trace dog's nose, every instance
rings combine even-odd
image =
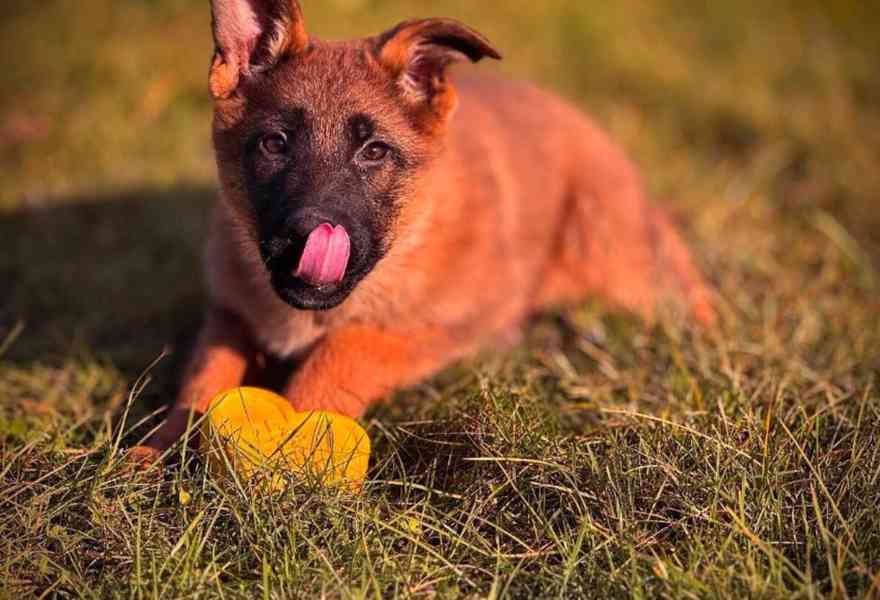
[[[339,225],[348,228],[347,218],[340,212],[326,206],[318,207],[306,207],[302,208],[289,217],[287,224],[287,235],[293,238],[301,240],[307,238],[315,229],[324,224],[329,224],[334,227]]]

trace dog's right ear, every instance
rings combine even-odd
[[[211,0],[215,53],[210,73],[210,87],[212,95],[217,99],[229,98],[235,91],[243,78],[272,67],[284,54],[295,54],[305,50],[309,41],[305,28],[301,8],[297,0]]]

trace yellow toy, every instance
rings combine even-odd
[[[269,487],[275,491],[283,490],[286,483],[285,472],[329,485],[342,484],[354,490],[360,489],[366,476],[371,447],[369,436],[356,421],[347,417],[322,411],[297,413],[286,399],[266,390],[254,388],[239,388],[219,394],[212,402],[202,426],[203,448],[208,453],[211,470],[218,475],[227,475],[231,466],[240,479],[247,481],[264,474],[270,476]]]

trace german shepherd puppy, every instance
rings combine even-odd
[[[637,170],[607,135],[569,104],[532,86],[485,77],[451,79],[447,70],[453,63],[501,57],[483,35],[450,19],[412,20],[372,38],[331,43],[308,36],[298,0],[212,0],[215,51],[209,84],[215,103],[213,134],[221,188],[205,256],[211,304],[179,397],[164,426],[143,446],[132,450],[135,458],[149,463],[181,436],[192,413],[198,416],[217,393],[240,385],[247,370],[263,355],[302,360],[283,392],[298,410],[324,409],[356,417],[393,390],[416,383],[495,338],[511,334],[535,311],[596,296],[651,321],[660,306],[675,304],[704,325],[714,321],[710,295],[678,234],[660,209],[648,203]]]

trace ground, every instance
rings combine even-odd
[[[159,477],[132,476],[120,464],[121,449],[145,430],[137,424],[172,397],[179,370],[200,318],[199,249],[215,183],[209,136],[210,103],[205,86],[211,39],[205,0],[6,1],[0,11],[0,284],[0,597],[173,598],[533,598],[870,598],[880,596],[880,209],[880,18],[870,2],[817,0],[758,2],[671,0],[496,2],[404,0],[338,0],[304,3],[312,31],[329,38],[368,33],[410,16],[457,16],[483,31],[504,51],[504,64],[480,66],[542,82],[591,112],[641,164],[653,196],[675,213],[720,299],[719,331],[702,335],[675,321],[651,327],[594,303],[539,319],[518,348],[484,353],[378,408],[364,421],[376,445],[369,480],[360,497],[300,485],[275,498],[215,480],[191,451]]]

